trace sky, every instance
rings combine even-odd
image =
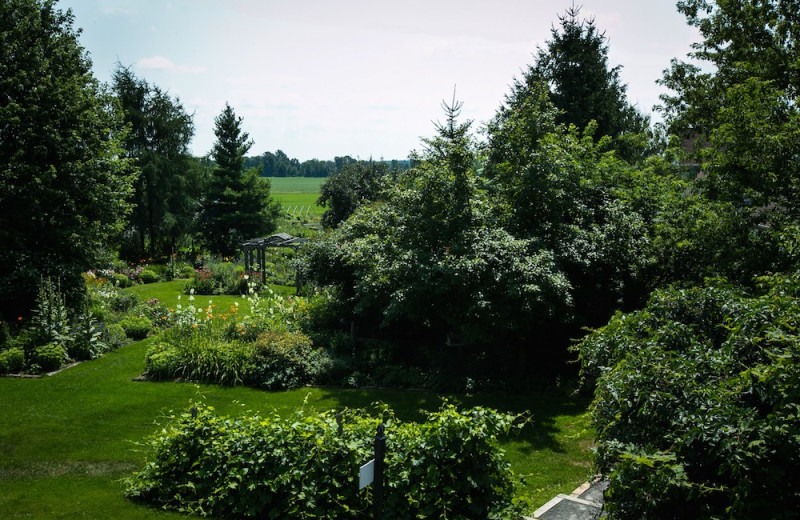
[[[135,74],[178,98],[188,113],[194,115],[195,135],[190,146],[193,155],[206,155],[214,144],[214,120],[229,102],[254,142],[248,156],[279,150],[301,161],[348,155],[363,159],[402,159],[421,147],[420,138],[434,135],[434,122],[444,120],[441,103],[455,96],[463,102],[462,118],[472,120],[476,132],[494,116],[515,77],[533,63],[537,47],[544,47],[561,15],[573,0],[206,0],[60,0],[58,7],[73,10],[82,46],[88,51],[96,78],[108,83],[118,63],[131,67]],[[608,39],[610,66],[622,65],[621,78],[627,86],[630,101],[649,114],[665,90],[656,83],[672,58],[684,58],[699,36],[669,0],[584,0],[580,15],[592,18]]]

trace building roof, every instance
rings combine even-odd
[[[305,238],[292,236],[286,233],[280,233],[266,237],[250,239],[241,244],[243,248],[272,247],[297,247],[301,244],[309,240]]]

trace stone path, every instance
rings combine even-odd
[[[533,518],[524,517],[525,520],[592,520],[601,518],[603,505],[603,494],[608,486],[608,480],[600,479],[592,482],[588,482],[575,490],[569,495],[560,494],[535,511]]]

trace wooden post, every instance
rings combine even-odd
[[[374,479],[374,520],[382,520],[383,500],[383,487],[384,465],[385,453],[386,437],[384,433],[385,425],[380,423],[377,428],[377,432],[374,440],[375,456]]]

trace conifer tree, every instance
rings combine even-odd
[[[580,7],[567,8],[565,15],[559,17],[560,27],[551,29],[552,40],[548,41],[545,48],[538,48],[535,65],[531,69],[532,74],[545,81],[549,88],[551,101],[559,111],[557,122],[567,125],[573,124],[581,131],[593,120],[597,123],[596,137],[609,136],[617,140],[615,146],[623,158],[633,160],[638,154],[627,140],[632,135],[647,132],[649,125],[649,119],[628,102],[626,95],[627,85],[623,84],[620,77],[621,66],[609,67],[608,58],[608,41],[604,33],[598,31],[593,18],[580,19]]]
[[[136,76],[131,69],[119,65],[114,74],[112,88],[123,110],[126,123],[131,126],[125,141],[126,155],[135,160],[141,172],[135,186],[134,209],[129,219],[126,234],[136,238],[123,248],[128,255],[139,257],[147,254],[151,256],[170,254],[175,248],[179,239],[188,233],[192,225],[199,195],[198,168],[190,156],[188,147],[194,132],[193,117],[186,112],[179,99],[173,99],[158,87]]]
[[[270,181],[260,176],[257,168],[244,169],[244,157],[253,143],[248,134],[242,130],[242,118],[236,116],[231,106],[226,103],[225,109],[215,119],[215,134],[217,138],[211,153],[214,164],[202,211],[200,226],[204,244],[212,253],[227,256],[234,255],[243,241],[274,231],[280,208],[270,197]]]

